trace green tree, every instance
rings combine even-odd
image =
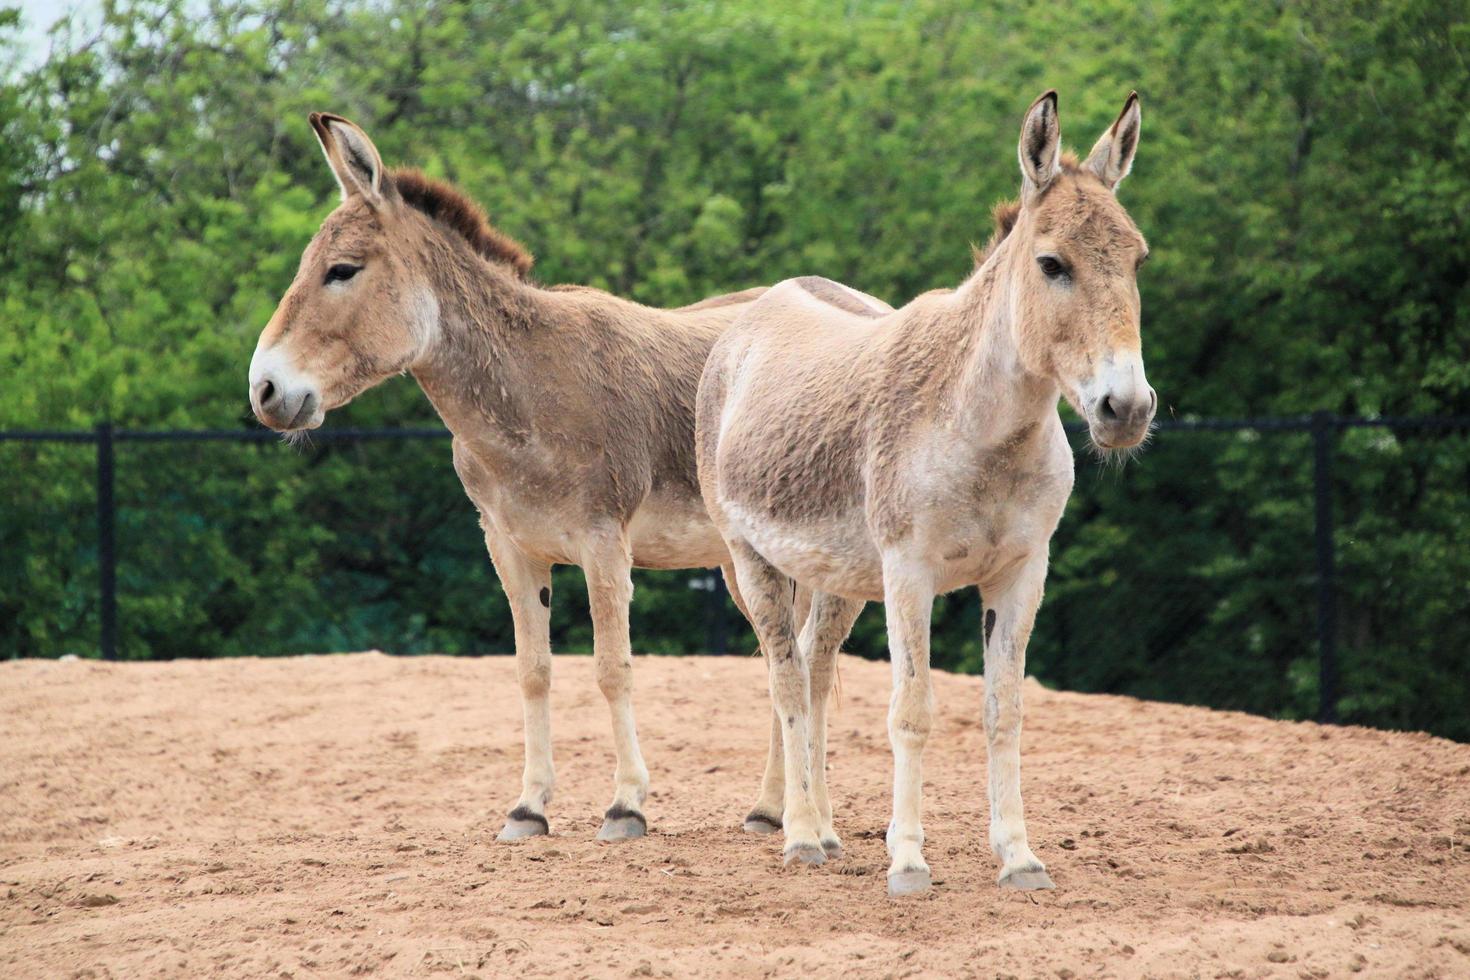
[[[541,280],[591,283],[658,305],[802,274],[826,274],[894,302],[964,278],[994,201],[1015,192],[1018,116],[1042,88],[1061,90],[1064,140],[1084,153],[1131,87],[1143,93],[1144,139],[1136,172],[1120,191],[1157,256],[1143,274],[1145,353],[1167,417],[1186,419],[1331,411],[1367,415],[1470,414],[1470,304],[1467,16],[1455,3],[1105,1],[1043,7],[1011,0],[981,8],[954,0],[695,4],[318,0],[108,0],[99,33],[62,21],[49,59],[28,67],[17,51],[15,11],[0,16],[0,427],[251,428],[242,377],[255,341],[336,191],[303,118],[327,108],[364,123],[387,158],[457,182],[538,254]],[[118,447],[123,648],[128,656],[206,656],[379,646],[403,652],[508,650],[506,609],[442,442],[360,445],[122,444]],[[1316,710],[1310,446],[1301,434],[1168,433],[1124,471],[1095,470],[1084,451],[1032,650],[1031,667],[1048,682],[1301,716]],[[1468,738],[1470,459],[1465,433],[1345,431],[1336,447],[1345,717]],[[49,655],[96,647],[91,455],[86,445],[0,444],[0,655]],[[698,650],[705,641],[706,600],[683,573],[640,576],[633,621],[639,649]],[[979,669],[979,605],[969,592],[936,604],[934,658],[940,666]],[[397,380],[339,412],[335,425],[429,425],[434,414],[410,381]],[[578,574],[559,572],[553,630],[559,650],[590,643]],[[882,615],[870,608],[850,644],[865,655],[884,654]]]

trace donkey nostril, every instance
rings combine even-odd
[[[273,384],[270,380],[265,380],[260,383],[257,390],[259,403],[263,407],[269,404],[272,400],[275,394],[275,388]]]
[[[1113,402],[1112,396],[1110,395],[1103,398],[1099,408],[1099,413],[1103,419],[1110,422],[1118,420],[1119,415]]]

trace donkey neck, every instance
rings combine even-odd
[[[435,242],[429,251],[431,287],[438,308],[437,327],[411,371],[449,429],[457,436],[492,436],[520,446],[530,437],[532,412],[525,384],[534,373],[527,370],[527,342],[550,317],[546,308],[550,294],[522,280],[505,266],[484,259],[455,243]]]
[[[1055,381],[1026,371],[1017,347],[1016,300],[1017,285],[1013,280],[1011,256],[1014,240],[1006,239],[948,299],[947,307],[934,317],[930,329],[936,334],[937,350],[950,350],[955,359],[955,373],[948,392],[950,416],[966,429],[978,448],[1005,441],[1018,430],[1033,428],[1049,416],[1056,416],[1060,391]]]

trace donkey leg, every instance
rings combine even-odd
[[[1028,890],[1054,888],[1053,881],[1029,847],[1020,788],[1020,739],[1022,724],[1022,688],[1026,647],[1042,595],[1048,559],[1044,551],[1028,560],[1011,582],[998,590],[993,601],[985,602],[984,625],[985,720],[988,752],[991,848],[1003,865],[997,881],[1001,887]]]
[[[811,683],[814,797],[821,823],[821,843],[829,859],[843,856],[842,844],[835,830],[826,774],[827,710],[836,675],[836,656],[842,643],[848,635],[864,603],[823,593],[813,593],[811,608],[801,636],[801,645],[809,658]]]
[[[550,566],[527,557],[483,518],[488,550],[508,598],[514,627],[517,672],[522,698],[525,755],[522,792],[498,837],[501,842],[550,833],[545,811],[552,797],[555,779],[551,743],[549,697],[552,663],[549,638]]]
[[[743,821],[743,830],[748,833],[766,835],[777,833],[782,829],[782,813],[784,809],[784,772],[782,727],[779,713],[773,703],[770,716],[771,722],[767,759],[759,798]]]
[[[784,767],[780,717],[773,703],[771,711],[771,728],[766,765],[759,797],[755,805],[744,819],[743,828],[747,833],[766,835],[778,832],[782,829],[782,813],[784,805]],[[722,570],[727,588],[737,608],[748,622],[754,623],[740,589],[733,564],[724,564]]]
[[[767,658],[771,698],[780,719],[784,777],[782,823],[785,834],[784,860],[820,864],[826,861],[819,834],[819,816],[814,802],[810,726],[810,680],[805,659],[796,640],[792,581],[742,542],[731,542],[731,551],[751,619]]]
[[[632,705],[632,668],[629,626],[629,604],[632,598],[631,555],[624,536],[606,537],[583,561],[594,628],[594,660],[598,685],[609,704],[617,759],[613,799],[597,837],[609,841],[643,837],[648,825],[641,809],[648,792],[649,776],[638,743]]]
[[[922,756],[932,724],[934,708],[929,659],[930,626],[934,593],[931,582],[901,558],[885,556],[884,567],[885,605],[893,682],[888,725],[894,760],[894,811],[886,839],[891,860],[888,876],[888,893],[893,897],[924,892],[931,887],[931,872],[921,853],[924,837],[921,820],[922,798]]]

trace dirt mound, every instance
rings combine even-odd
[[[640,729],[653,780],[649,839],[611,846],[593,841],[612,788],[608,715],[586,657],[557,658],[553,723],[559,777],[550,837],[506,846],[493,840],[520,786],[520,715],[512,659],[391,658],[373,655],[117,665],[23,661],[0,664],[0,896],[0,974],[8,977],[420,975],[735,976],[1284,976],[1470,976],[1470,747],[1421,735],[1327,728],[1118,698],[1054,693],[1028,684],[1023,776],[1032,843],[1059,885],[1052,894],[999,893],[986,841],[985,754],[978,679],[939,675],[940,718],[927,755],[926,850],[937,885],[931,896],[892,902],[884,894],[891,766],[885,731],[888,666],[846,659],[832,729],[831,789],[848,856],[820,870],[783,870],[779,839],[746,837],[737,828],[757,789],[768,723],[763,664],[755,658],[640,658],[635,672]]]

